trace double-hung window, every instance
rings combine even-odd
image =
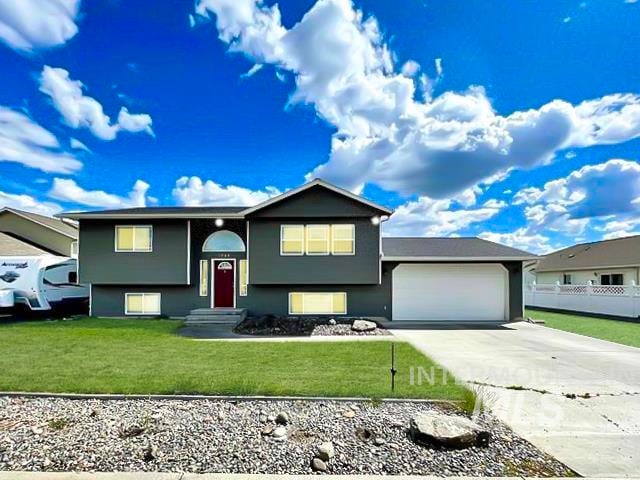
[[[305,229],[304,225],[281,225],[281,255],[303,255],[305,248]]]
[[[328,255],[330,252],[330,225],[306,225],[306,255]]]
[[[355,255],[355,225],[351,224],[334,224],[332,227],[332,255]]]
[[[152,252],[152,226],[146,225],[148,226],[115,226],[115,252]]]

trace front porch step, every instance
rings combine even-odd
[[[189,315],[186,316],[186,325],[236,325],[239,323],[246,317],[247,311],[246,309],[231,308],[199,308],[191,311]]]

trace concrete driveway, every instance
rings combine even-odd
[[[457,378],[474,384],[490,385],[479,388],[492,399],[494,413],[520,435],[583,475],[595,477],[640,477],[640,349],[630,347],[526,323],[516,323],[493,329],[431,329],[393,330],[394,335],[409,342],[453,373]],[[420,375],[416,366],[414,380],[419,381]]]

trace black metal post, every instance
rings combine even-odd
[[[390,368],[391,376],[391,389],[393,393],[395,390],[395,376],[397,371],[395,367],[395,344],[396,343],[392,342],[391,347],[391,370]]]

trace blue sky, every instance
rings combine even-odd
[[[112,208],[145,205],[252,204],[319,176],[397,209],[385,227],[386,234],[444,236],[473,234],[540,253],[577,242],[640,233],[640,30],[640,1],[469,1],[457,0],[388,2],[335,0],[263,2],[248,0],[142,0],[133,3],[120,0],[23,0],[18,11],[11,0],[0,1],[0,204],[51,214],[62,210]]]

